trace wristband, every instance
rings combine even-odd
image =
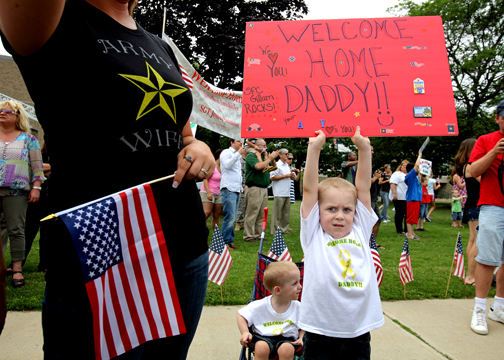
[[[41,190],[43,189],[39,186],[32,186],[32,189],[35,189],[40,191]]]

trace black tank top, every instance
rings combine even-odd
[[[476,207],[479,200],[480,188],[480,184],[475,177],[466,177],[465,173],[467,164],[463,166],[463,176],[465,180],[466,184],[467,196],[467,200],[464,207],[468,209]]]

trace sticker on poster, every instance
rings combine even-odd
[[[419,78],[417,78],[413,81],[414,93],[417,94],[425,94],[425,84],[423,80]]]
[[[414,117],[417,118],[432,118],[432,108],[430,107],[420,106],[418,107],[414,107]]]

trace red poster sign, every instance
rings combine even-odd
[[[400,136],[457,135],[458,131],[453,93],[441,16],[368,19],[289,21],[247,23],[242,116],[242,137],[300,137],[313,136],[315,130],[323,129],[327,136],[340,137],[353,135],[356,126],[360,124],[362,133],[368,136]]]

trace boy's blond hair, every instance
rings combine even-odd
[[[285,276],[290,272],[299,270],[296,264],[290,261],[280,261],[278,262],[274,262],[268,265],[264,273],[263,281],[265,286],[267,290],[273,293],[274,286],[283,285],[285,282]]]
[[[340,190],[345,191],[351,192],[353,196],[356,204],[357,202],[357,191],[355,186],[346,180],[341,178],[331,177],[333,178],[328,178],[319,183],[318,188],[318,198],[319,204],[323,198],[323,195],[326,190],[330,188],[335,188]]]

